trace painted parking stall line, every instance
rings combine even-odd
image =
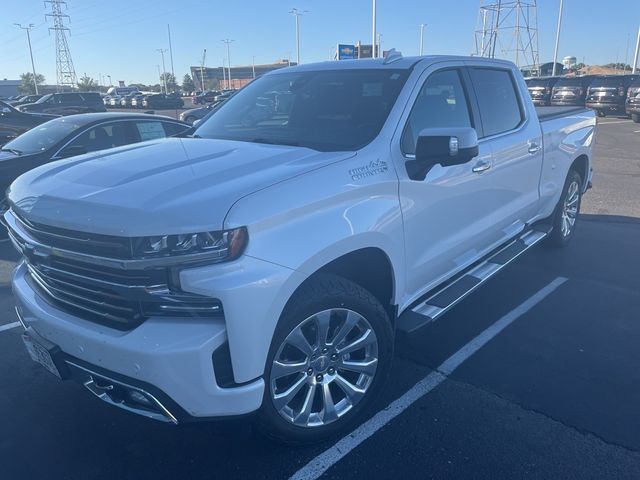
[[[19,327],[21,325],[20,322],[13,322],[8,324],[2,325],[0,325],[0,332],[1,332],[15,328]]]
[[[441,364],[436,370],[425,377],[404,394],[328,449],[313,459],[291,476],[289,480],[314,480],[318,478],[353,450],[400,414],[418,400],[433,390],[464,362],[508,326],[535,306],[569,279],[563,277],[558,277],[501,318],[465,345]]]

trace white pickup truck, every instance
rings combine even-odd
[[[122,147],[55,162],[26,173],[11,184],[4,220],[14,244],[24,255],[12,278],[19,318],[25,329],[23,339],[31,356],[61,378],[77,380],[103,401],[150,418],[176,423],[257,412],[257,424],[273,436],[295,442],[318,441],[353,427],[367,412],[389,373],[396,331],[412,332],[437,318],[524,251],[540,241],[563,247],[572,238],[582,195],[591,184],[595,115],[590,109],[550,107],[536,113],[519,70],[509,62],[471,57],[433,56],[406,58],[392,55],[386,59],[327,62],[278,70],[252,82],[201,123],[190,138],[170,138]]]

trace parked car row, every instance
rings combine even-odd
[[[108,95],[103,98],[104,105],[108,108],[133,108],[156,109],[166,109],[181,108],[184,106],[184,102],[180,96],[172,94],[145,94],[137,91],[124,95]]]
[[[600,117],[609,114],[630,115],[634,122],[640,122],[640,75],[609,75],[605,76],[587,75],[589,76],[565,77],[550,77],[530,78],[525,81],[534,104],[538,106],[584,106],[594,109]]]

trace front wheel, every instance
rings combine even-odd
[[[553,247],[564,247],[569,243],[574,234],[576,223],[580,210],[582,190],[582,181],[581,177],[575,170],[571,170],[567,176],[561,197],[552,217],[553,229],[551,233],[547,238],[546,244]]]
[[[631,118],[634,123],[640,123],[640,114],[631,114]]]
[[[300,444],[318,442],[350,430],[363,418],[377,396],[388,374],[393,354],[393,335],[389,318],[379,301],[369,292],[353,282],[334,275],[319,274],[307,281],[293,297],[282,316],[274,335],[265,370],[265,393],[257,427],[269,436],[283,442]]]

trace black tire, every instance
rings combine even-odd
[[[631,114],[631,118],[634,123],[640,123],[640,114],[637,114],[633,113],[635,114]]]
[[[602,118],[606,117],[606,113],[605,112],[601,110],[597,110],[597,115],[598,117],[602,117]]]
[[[570,170],[567,176],[559,202],[551,218],[553,229],[549,236],[546,239],[544,244],[550,247],[562,248],[567,246],[573,237],[576,227],[579,214],[583,188],[582,177],[574,170]],[[574,220],[574,224],[570,226],[568,233],[563,227],[565,208],[569,200],[570,193],[572,193],[572,185],[577,184],[577,200]]]
[[[197,119],[197,118],[193,116],[189,116],[185,118],[185,122],[189,124],[189,125],[193,125],[193,124]]]
[[[317,274],[305,282],[290,300],[278,323],[274,334],[265,369],[265,392],[262,406],[255,423],[259,431],[272,439],[288,444],[307,444],[320,442],[352,430],[371,410],[388,376],[393,356],[393,331],[387,313],[378,300],[369,292],[357,284],[341,277],[329,274]],[[365,319],[375,334],[377,341],[377,361],[374,373],[363,396],[342,415],[326,424],[298,426],[281,414],[274,404],[271,378],[273,362],[289,335],[310,319],[330,309],[336,312],[347,310]],[[327,339],[337,337],[340,330],[340,323],[336,327],[328,330]],[[315,393],[303,393],[312,390],[307,385],[300,390],[300,395],[316,398]],[[334,370],[336,376],[347,374],[337,366]],[[322,385],[317,392],[323,409]],[[314,362],[309,362],[303,369],[313,370]],[[295,373],[300,382],[304,377],[304,373]],[[313,384],[313,379],[318,377],[315,372],[308,377]],[[338,313],[334,313],[331,319],[340,321]],[[327,379],[330,379],[330,367],[325,373]]]

